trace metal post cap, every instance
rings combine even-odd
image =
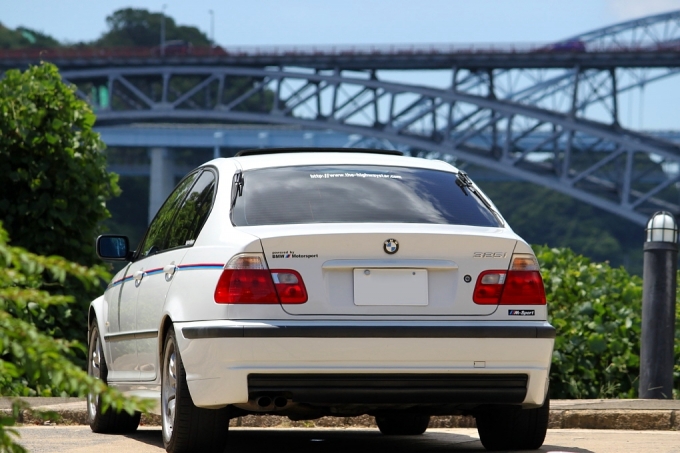
[[[646,242],[660,242],[677,243],[678,237],[678,226],[674,216],[670,213],[666,211],[658,211],[650,219],[646,227]]]

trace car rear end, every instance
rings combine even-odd
[[[296,419],[408,410],[428,415],[466,413],[491,405],[542,406],[546,393],[555,330],[548,324],[544,290],[537,263],[530,247],[507,226],[497,210],[465,175],[445,163],[402,157],[352,154],[301,154],[238,157],[233,172],[221,179],[220,197],[209,222],[231,222],[213,235],[225,244],[210,248],[211,260],[225,265],[193,289],[194,297],[209,305],[203,316],[187,317],[174,323],[191,393],[197,407],[231,406],[240,413],[278,413]],[[233,237],[244,239],[242,248],[226,257],[219,254],[234,249]],[[199,237],[195,252],[202,250]]]

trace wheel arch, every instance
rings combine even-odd
[[[97,320],[99,331],[101,336],[103,336],[104,332],[101,326],[98,321],[104,319],[103,307],[104,301],[104,296],[102,295],[96,299],[91,302],[88,310],[87,327],[87,333],[88,331],[87,340],[89,346],[91,328],[95,319]]]
[[[164,344],[168,334],[169,329],[173,326],[173,322],[169,315],[165,313],[161,322],[158,333],[158,349],[159,367],[162,362]]]

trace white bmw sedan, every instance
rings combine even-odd
[[[179,183],[152,221],[140,245],[132,252],[125,236],[105,235],[96,240],[100,258],[130,262],[112,279],[103,296],[92,302],[89,313],[89,373],[129,394],[157,399],[167,452],[224,451],[230,418],[250,414],[278,414],[297,421],[328,416],[373,415],[381,432],[388,435],[422,435],[432,415],[469,414],[475,416],[481,440],[487,449],[536,449],[543,444],[549,418],[548,380],[555,330],[547,321],[546,299],[537,261],[529,245],[514,233],[492,203],[465,174],[445,162],[406,157],[387,151],[365,150],[245,150],[232,158],[215,159],[194,170]],[[104,412],[97,397],[87,399],[91,427],[96,432],[128,432],[137,429],[140,414]]]

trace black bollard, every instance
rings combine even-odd
[[[644,245],[643,282],[639,397],[645,399],[672,399],[674,356],[674,347],[676,278],[678,250],[677,240],[678,228],[673,215],[667,212],[657,212],[649,221],[647,227],[647,241]]]

